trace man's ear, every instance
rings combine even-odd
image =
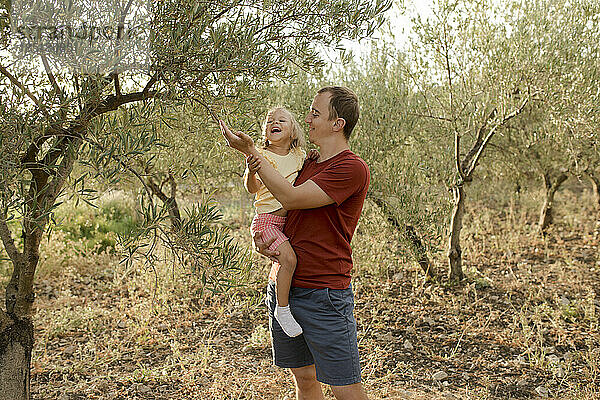
[[[343,130],[346,123],[346,121],[342,118],[337,118],[335,122],[334,123],[334,130],[339,131],[339,130]]]

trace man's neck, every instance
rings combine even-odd
[[[348,143],[345,139],[340,140],[336,140],[326,141],[320,144],[319,149],[320,156],[318,162],[322,162],[327,160],[335,156],[343,151],[350,149]]]

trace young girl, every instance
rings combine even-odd
[[[273,237],[276,239],[268,249],[279,251],[278,261],[280,265],[276,281],[277,306],[274,314],[276,319],[286,334],[291,337],[299,336],[303,330],[291,314],[288,302],[291,283],[297,260],[288,239],[283,232],[287,212],[262,183],[256,174],[260,167],[258,162],[249,162],[244,175],[244,184],[249,193],[256,193],[254,205],[256,210],[250,229],[253,236],[259,231],[262,236],[262,241],[267,241]],[[296,178],[306,156],[304,135],[299,124],[290,112],[283,107],[276,107],[268,112],[263,127],[263,135],[265,143],[263,149],[259,150],[265,159],[272,164],[275,169],[292,184]]]

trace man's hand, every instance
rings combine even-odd
[[[247,156],[246,158],[246,162],[248,170],[250,174],[255,174],[260,170],[261,164],[260,166],[261,161],[258,158],[251,154],[251,155]]]
[[[227,142],[228,146],[229,146],[247,155],[251,154],[251,152],[254,148],[254,142],[250,136],[240,131],[234,133],[226,125],[223,120],[219,120],[220,129]]]
[[[264,255],[268,257],[273,261],[278,262],[277,257],[280,253],[278,250],[272,251],[268,249],[271,244],[276,240],[276,238],[272,238],[267,241],[263,241],[261,237],[262,236],[260,232],[256,232],[253,237],[253,241],[254,247],[259,253]]]

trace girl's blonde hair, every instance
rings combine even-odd
[[[267,113],[264,121],[262,127],[262,132],[264,143],[264,149],[268,148],[269,142],[266,137],[266,128],[269,116],[271,114],[277,111],[281,111],[287,114],[290,119],[291,125],[291,132],[290,136],[291,138],[290,149],[306,149],[306,142],[303,131],[301,126],[292,113],[283,106],[277,106],[270,109]]]

